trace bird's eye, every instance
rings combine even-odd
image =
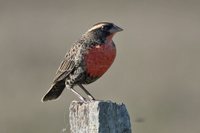
[[[106,31],[108,31],[111,27],[108,25],[103,25],[101,28],[101,30]]]

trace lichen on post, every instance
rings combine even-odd
[[[73,101],[70,106],[69,112],[70,111],[69,117],[70,123],[70,127],[71,133],[131,133],[131,127],[130,118],[127,110],[124,104],[117,104],[110,101],[96,101],[85,103],[78,101]]]

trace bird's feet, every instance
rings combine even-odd
[[[80,102],[86,103],[90,103],[96,101],[94,98],[89,97],[89,99],[87,99],[84,97],[80,97],[78,98],[82,101]]]

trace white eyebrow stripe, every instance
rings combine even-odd
[[[99,24],[92,27],[92,28],[87,31],[91,31],[98,28],[102,27],[102,26],[106,24]]]

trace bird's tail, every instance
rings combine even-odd
[[[54,100],[58,98],[61,94],[63,91],[65,87],[65,81],[60,81],[56,83],[51,86],[51,87],[47,92],[42,99],[42,102],[45,102],[49,100]]]

